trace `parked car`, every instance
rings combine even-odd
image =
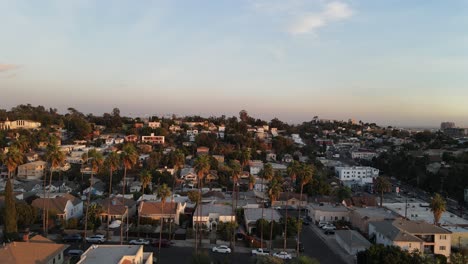
[[[266,255],[270,255],[270,251],[265,249],[259,248],[255,249],[254,249],[251,251],[252,255],[262,255],[260,256]]]
[[[333,230],[324,230],[324,234],[329,235],[334,235],[335,233],[335,231]]]
[[[82,241],[82,236],[79,234],[68,234],[70,235],[66,235],[62,237],[62,241],[65,242],[78,242]]]
[[[224,245],[219,245],[221,246],[216,246],[212,248],[212,252],[225,253],[231,253],[231,250],[228,246]]]
[[[86,236],[86,241],[89,243],[103,243],[107,240],[106,239],[104,235],[93,235],[95,236],[87,237]]]
[[[69,250],[67,253],[68,256],[73,257],[79,257],[83,254],[83,250],[73,249],[74,250]]]
[[[336,230],[336,227],[333,225],[325,225],[321,228],[324,230]]]
[[[278,258],[286,260],[288,259],[292,259],[292,257],[289,253],[282,251],[284,252],[278,252],[273,254],[273,256]]]
[[[311,222],[309,220],[305,219],[302,221],[303,225],[308,225],[306,226],[310,225]]]
[[[122,222],[121,220],[115,220],[113,221],[109,224],[109,228],[119,228]]]
[[[322,228],[322,227],[326,225],[330,225],[330,223],[325,221],[321,221],[318,223],[318,227]]]
[[[169,247],[170,245],[170,244],[169,240],[165,239],[160,239],[162,240],[157,239],[154,239],[153,242],[155,247],[159,247],[159,244],[161,244],[161,247]]]
[[[136,239],[138,240],[133,240],[129,241],[129,244],[136,245],[149,245],[150,243],[150,241],[145,239]]]

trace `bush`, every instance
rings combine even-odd
[[[66,224],[66,228],[69,229],[77,229],[78,227],[78,219],[74,218],[72,218],[68,220]]]

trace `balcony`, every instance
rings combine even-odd
[[[429,243],[434,243],[435,239],[434,241],[434,235],[417,235],[415,236],[423,240],[424,242]]]

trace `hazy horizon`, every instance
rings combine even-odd
[[[43,105],[65,111],[67,107],[73,107],[85,113],[104,113],[118,106],[123,114],[145,115],[173,113],[180,115],[237,115],[241,109],[247,110],[252,116],[268,120],[276,117],[288,123],[310,121],[315,115],[327,119],[347,120],[351,118],[384,125],[422,127],[438,127],[442,121],[452,121],[461,126],[468,126],[468,52],[468,15],[468,2],[463,0],[427,2],[403,1],[299,0],[284,1],[280,0],[199,1],[91,1],[87,0],[65,1],[0,1],[0,15],[6,23],[0,30],[1,53],[0,58],[0,108],[8,109],[19,104]]]

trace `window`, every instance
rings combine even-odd
[[[412,246],[410,242],[409,244],[409,248],[413,247]]]
[[[445,251],[446,249],[446,247],[444,246],[439,246],[439,250],[441,251]]]
[[[446,238],[447,240],[446,235],[440,235],[440,239],[442,240],[446,240]]]

